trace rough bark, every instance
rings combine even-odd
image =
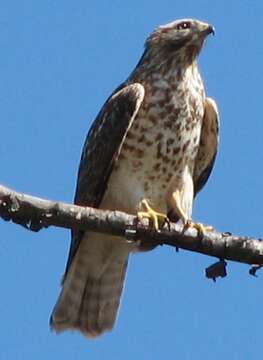
[[[158,232],[154,230],[144,221],[138,221],[136,216],[127,214],[119,211],[107,211],[47,200],[17,192],[0,185],[0,217],[5,220],[19,224],[31,231],[37,231],[50,226],[54,226],[71,229],[76,228],[95,231],[103,233],[108,233],[123,237],[124,241],[139,241],[146,245],[167,245],[212,256],[220,259],[220,261],[206,269],[206,277],[214,279],[219,276],[226,276],[226,262],[222,259],[235,261],[252,265],[250,272],[251,275],[255,275],[257,269],[263,265],[263,240],[245,236],[236,236],[229,233],[222,233],[214,231],[209,231],[202,235],[198,234],[197,230],[192,228],[186,229],[181,225],[172,223],[164,225],[162,229]]]

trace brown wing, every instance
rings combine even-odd
[[[95,207],[99,207],[101,201],[107,186],[108,179],[120,152],[121,147],[128,131],[139,109],[144,97],[144,88],[140,83],[136,83],[126,86],[120,86],[106,102],[99,113],[88,133],[83,149],[78,174],[76,192],[74,202],[79,205]],[[65,273],[66,274],[78,247],[83,234],[80,230],[76,232],[72,231],[71,243],[68,260]]]
[[[195,165],[193,180],[194,184],[194,195],[196,195],[203,187],[206,183],[209,177],[213,167],[215,161],[219,139],[219,119],[218,110],[216,104],[213,99],[209,98],[205,98],[205,110],[202,127],[200,143]]]

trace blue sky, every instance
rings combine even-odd
[[[206,0],[162,1],[139,0],[129,1],[65,1],[1,0],[0,5],[0,68],[1,168],[0,183],[20,191],[47,198],[70,202],[74,194],[76,174],[83,142],[88,129],[106,97],[130,73],[142,52],[144,40],[150,31],[157,26],[181,17],[193,17],[210,22],[216,29],[216,36],[209,38],[199,62],[208,94],[216,99],[221,113],[221,139],[219,155],[210,181],[195,203],[194,218],[213,225],[219,230],[262,237],[262,185],[263,179],[262,160],[262,143],[263,123],[261,107],[262,100],[263,60],[262,27],[263,2],[259,0],[210,1]],[[53,228],[35,234],[8,223],[0,222],[0,277],[1,285],[0,308],[0,355],[1,359],[116,359],[210,359],[253,360],[261,357],[263,340],[261,311],[263,292],[263,274],[256,279],[248,275],[248,266],[228,262],[228,277],[215,283],[204,278],[204,269],[214,262],[213,258],[182,251],[177,254],[172,248],[162,247],[150,253],[131,256],[125,291],[118,321],[114,331],[94,341],[89,341],[77,334],[67,333],[57,336],[49,331],[49,316],[59,291],[59,285],[66,261],[69,242],[69,231]]]

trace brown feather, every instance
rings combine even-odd
[[[195,195],[203,188],[207,181],[210,175],[216,158],[219,139],[219,116],[217,107],[215,102],[210,98],[205,98],[205,109],[203,121],[202,126],[200,142],[197,157],[195,163],[195,167],[193,179],[194,183],[194,191]]]

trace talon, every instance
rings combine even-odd
[[[139,211],[137,214],[138,217],[141,221],[144,217],[145,218],[149,219],[152,224],[154,229],[157,231],[159,231],[160,227],[165,223],[169,223],[169,219],[167,218],[166,214],[161,213],[157,212],[151,208],[147,200],[145,199],[144,199],[140,202],[139,207],[142,207],[146,210],[144,211]]]
[[[214,230],[215,229],[211,226],[206,226],[201,223],[196,223],[191,220],[188,220],[185,225],[186,228],[195,228],[198,232],[199,235],[204,235],[205,232],[210,232]]]
[[[170,220],[166,215],[166,218],[164,222],[164,224],[167,224],[168,230],[169,231],[171,231],[171,224]]]

